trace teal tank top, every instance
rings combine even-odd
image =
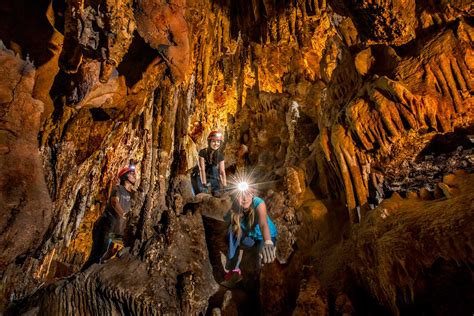
[[[244,232],[249,236],[257,240],[263,240],[263,238],[259,224],[257,223],[252,230],[249,230],[247,218],[245,216],[241,223],[241,227]],[[267,221],[270,233],[271,238],[275,238],[278,235],[276,227],[267,213]],[[252,205],[257,213],[257,207],[262,203],[264,203],[263,199],[257,197],[253,197]],[[230,211],[224,218],[228,224],[230,221]],[[257,214],[254,215],[257,217]]]

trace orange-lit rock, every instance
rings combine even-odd
[[[0,96],[1,109],[0,116],[0,162],[2,166],[0,170],[1,222],[0,248],[2,249],[2,258],[0,262],[0,269],[4,270],[10,264],[16,260],[22,262],[40,245],[52,218],[52,205],[45,181],[41,158],[38,148],[37,137],[40,127],[40,119],[43,109],[42,102],[32,97],[33,89],[35,82],[35,69],[31,62],[22,60],[11,51],[7,50],[1,42],[0,55],[0,67],[1,71]]]
[[[437,296],[446,291],[452,291],[463,281],[459,279],[444,283],[445,289],[433,287],[432,282],[443,282],[435,278],[431,279],[430,274],[438,269],[451,269],[450,265],[459,266],[461,270],[471,260],[472,242],[469,237],[474,233],[470,224],[473,215],[463,210],[472,208],[473,198],[472,186],[473,176],[466,176],[456,177],[455,184],[459,189],[458,194],[446,199],[431,202],[428,209],[426,202],[409,199],[392,198],[383,203],[380,207],[372,211],[353,237],[355,256],[350,255],[351,266],[364,281],[381,302],[386,302],[391,308],[394,313],[402,312],[406,305],[410,305],[422,296],[427,295],[429,300],[433,300]],[[445,310],[451,301],[457,301],[459,305],[450,307],[460,312],[468,306],[456,297],[446,297],[436,302],[434,300],[432,310]],[[432,294],[425,294],[429,286]]]
[[[311,280],[303,280],[301,286],[300,292],[296,303],[297,305],[292,315],[306,315],[311,314],[324,315],[328,315],[329,313],[327,298],[325,291],[321,286],[320,282],[313,277]]]
[[[0,148],[9,174],[33,161],[35,180],[13,184],[14,194],[33,184],[39,193],[27,199],[18,216],[35,204],[47,205],[43,216],[33,217],[36,231],[44,232],[52,218],[44,237],[13,244],[10,232],[24,218],[11,216],[0,235],[9,264],[2,273],[4,284],[0,292],[0,311],[63,314],[74,305],[86,313],[253,314],[309,313],[314,310],[331,314],[461,314],[471,311],[472,292],[464,281],[470,279],[470,235],[473,158],[473,62],[470,2],[419,3],[414,1],[392,1],[389,7],[381,1],[227,1],[68,1],[61,3],[6,1],[0,8],[5,18],[0,21],[0,35],[6,46],[36,65],[36,82],[29,71],[21,77],[15,67],[1,69],[17,75],[3,78],[2,96],[9,100],[12,91],[26,102],[5,106],[5,116],[21,117],[35,128],[13,119],[17,135],[6,134]],[[242,264],[243,280],[234,290],[217,286],[224,276],[219,252],[225,252],[227,226],[221,220],[231,201],[226,192],[219,198],[192,195],[189,173],[196,164],[199,150],[207,146],[207,134],[216,128],[223,132],[225,161],[229,178],[238,170],[247,169],[279,230],[275,262],[257,270],[247,255]],[[80,272],[90,250],[93,224],[104,210],[119,169],[132,159],[137,162],[137,181],[129,220],[130,240],[128,254]],[[12,159],[13,149],[23,146],[17,134],[27,141],[28,149]],[[27,94],[13,88],[27,80]]]
[[[164,59],[165,62],[170,68],[176,82],[180,82],[185,79],[187,75],[190,56],[190,50],[188,36],[189,36],[187,23],[185,19],[185,1],[181,0],[156,2],[155,1],[140,1],[138,10],[134,11],[137,22],[137,31],[147,42],[152,47],[156,49]]]
[[[131,44],[136,25],[134,20],[132,8],[132,2],[128,0],[120,1],[110,1],[106,0],[95,3],[91,1],[86,1],[70,0],[65,7],[64,13],[65,31],[64,47],[61,53],[59,62],[62,69],[68,73],[76,73],[84,58],[98,59],[101,63],[101,73],[100,78],[103,83],[107,82],[115,67],[117,67]]]

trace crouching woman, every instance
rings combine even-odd
[[[240,266],[243,250],[254,249],[250,252],[256,256],[255,261],[258,268],[262,262],[264,263],[270,263],[274,261],[275,257],[277,229],[267,213],[267,209],[264,200],[256,196],[249,190],[239,193],[234,199],[231,210],[227,213],[224,219],[228,224],[228,248],[225,269],[226,273],[225,280],[229,279],[236,275],[241,276]]]

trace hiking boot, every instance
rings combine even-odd
[[[226,287],[229,288],[234,288],[238,282],[240,282],[243,278],[241,274],[241,270],[239,269],[235,269],[231,271],[229,271],[224,277],[225,279],[222,283],[221,281],[221,285]]]
[[[242,278],[241,271],[239,268],[236,268],[226,273],[224,277],[225,280],[229,280],[234,279],[234,280],[239,279],[239,282]]]
[[[101,257],[100,262],[101,264],[105,263],[110,260],[116,257],[117,257],[118,253],[124,248],[123,243],[113,242],[111,242],[106,253]]]

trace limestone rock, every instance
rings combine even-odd
[[[175,80],[179,82],[185,79],[187,74],[190,56],[190,50],[188,36],[188,27],[185,18],[185,1],[181,0],[170,1],[140,1],[139,5],[139,9],[135,11],[135,15],[137,22],[137,31],[149,44],[149,45],[157,50],[170,68]]]
[[[374,59],[372,55],[371,50],[372,49],[368,48],[364,50],[363,50],[356,55],[355,60],[355,66],[359,74],[363,76],[368,74],[374,62]]]
[[[403,313],[464,314],[472,311],[470,284],[462,283],[470,279],[471,224],[473,148],[472,11],[471,1],[442,1],[438,3],[407,1],[331,1],[137,1],[123,0],[32,2],[8,0],[1,4],[0,37],[19,57],[8,53],[3,62],[0,95],[2,178],[2,199],[7,199],[0,238],[5,259],[0,294],[0,314],[6,310],[59,315],[79,305],[84,314],[123,313],[167,314],[244,313],[258,310],[268,314],[289,314],[313,307],[324,313],[374,315]],[[231,203],[231,197],[192,196],[188,174],[196,164],[199,150],[207,146],[208,131],[221,129],[226,137],[222,148],[229,180],[242,168],[247,168],[279,231],[276,261],[260,270],[253,269],[237,289],[227,292],[216,285],[224,277],[218,254],[225,249],[226,224],[219,222]],[[137,163],[137,181],[128,226],[128,253],[107,263],[79,272],[91,249],[93,224],[104,211],[119,170],[132,160]],[[11,232],[25,228],[26,233],[12,241]],[[20,59],[33,61],[36,71],[25,62]]]
[[[39,246],[52,218],[52,205],[45,181],[43,168],[36,138],[40,128],[40,119],[44,103],[32,97],[33,89],[35,82],[35,67],[29,62],[21,59],[3,47],[0,50],[0,67],[1,71],[0,96],[0,162],[2,166],[0,172],[1,222],[0,248],[2,252],[2,257],[0,261],[0,267],[3,271],[9,264],[16,260],[21,260],[36,250]]]

